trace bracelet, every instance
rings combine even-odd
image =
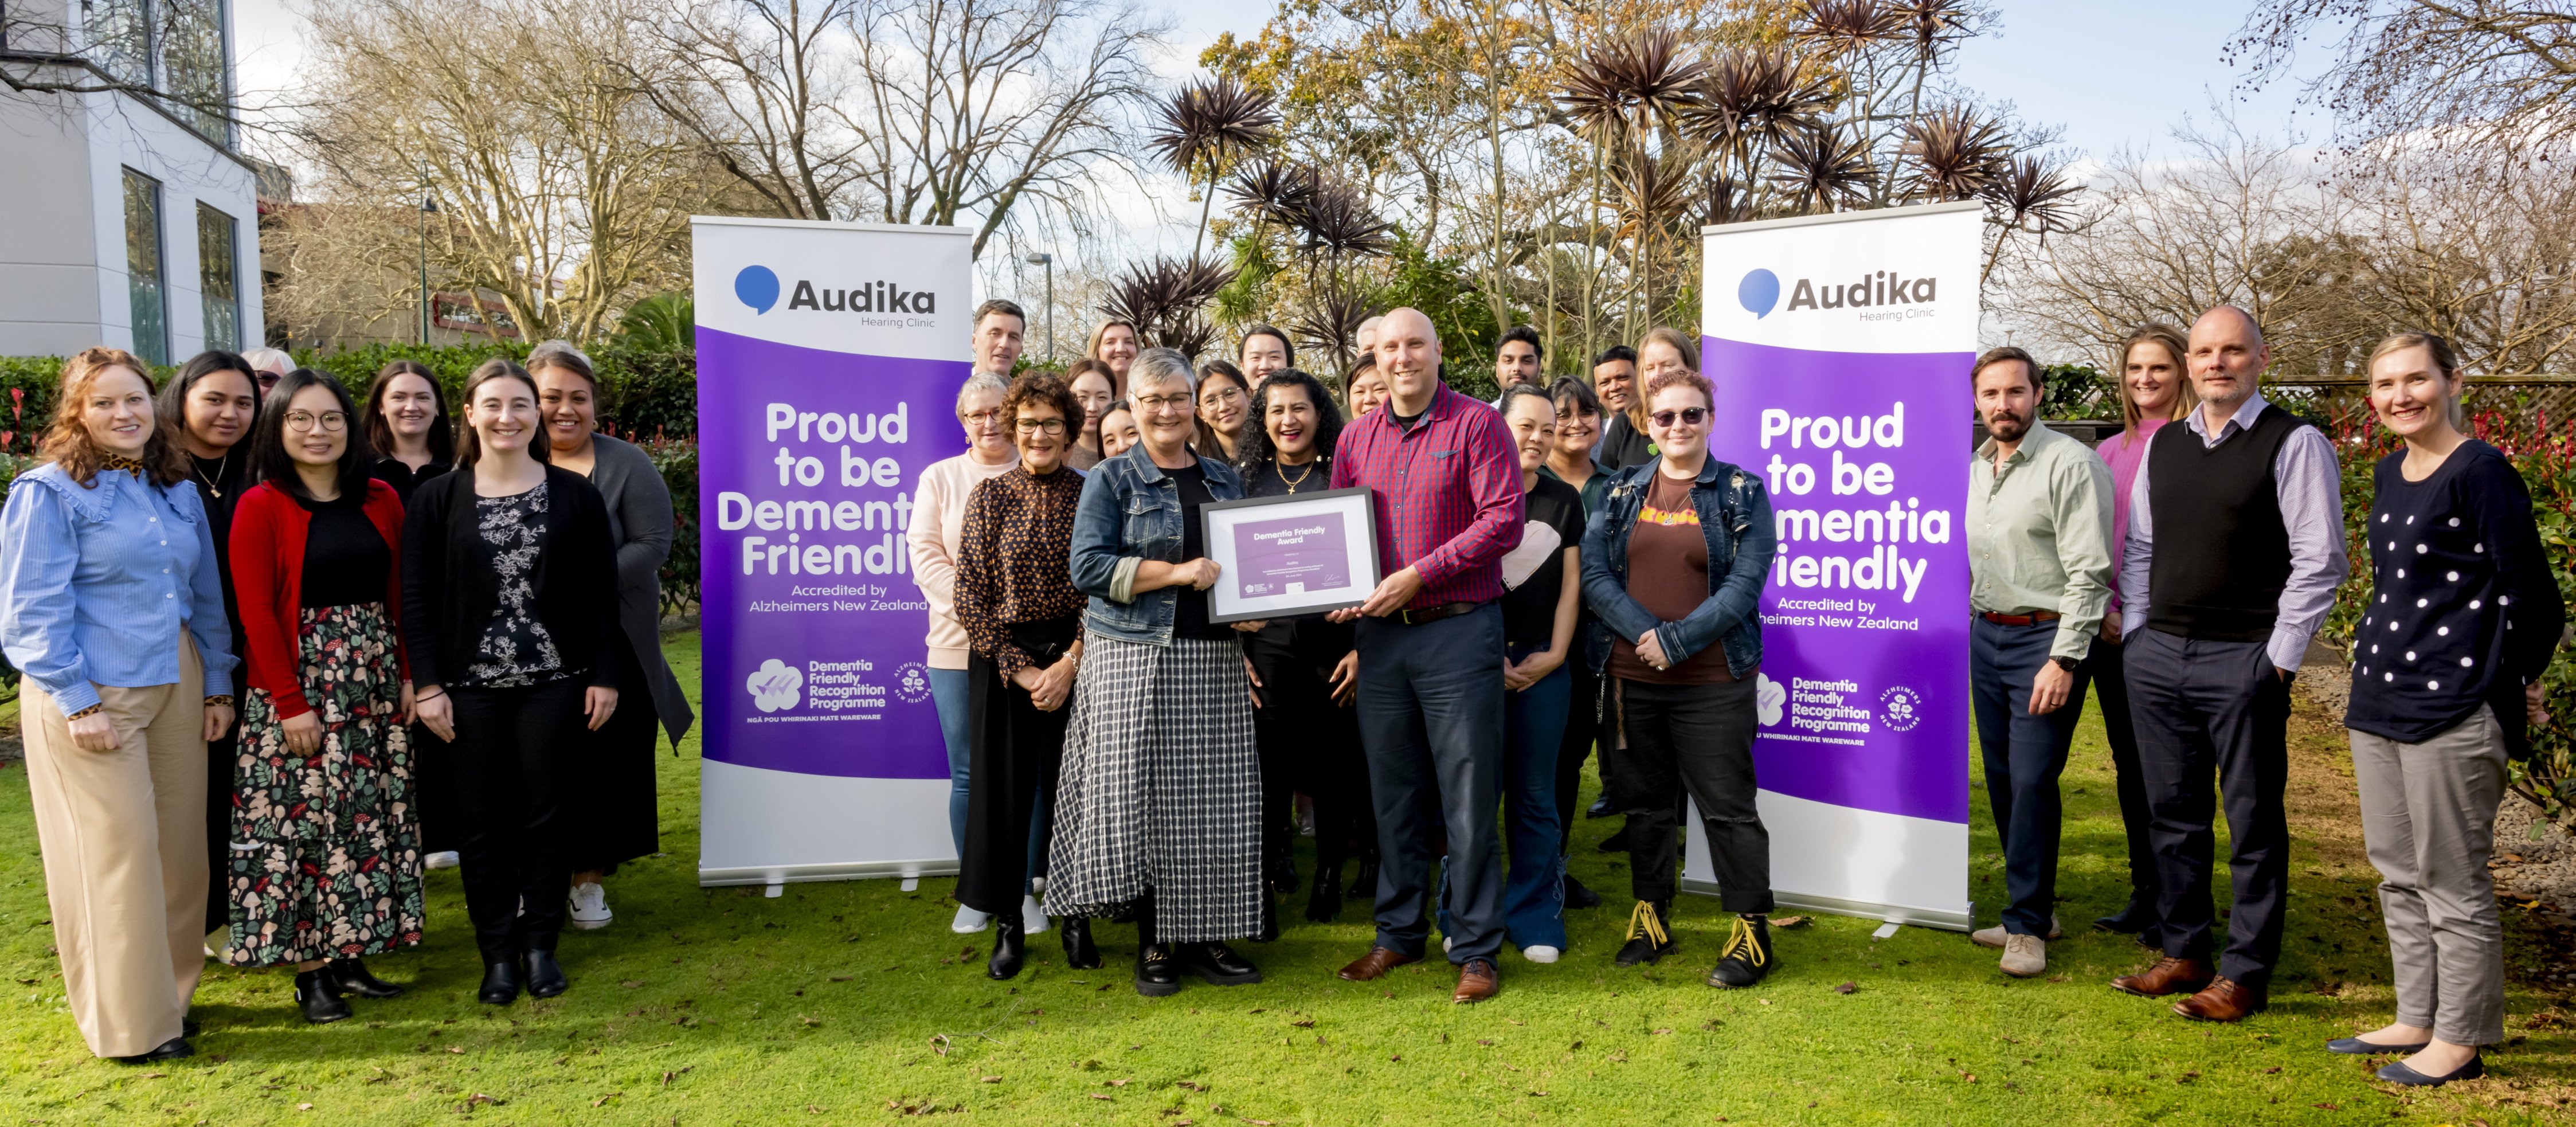
[[[420,703],[446,695],[444,688],[425,696],[416,695],[414,703],[416,707]]]
[[[103,703],[91,705],[66,715],[65,720],[78,720],[101,712],[103,708]]]
[[[230,694],[212,694],[204,696],[204,705],[208,707],[221,706],[229,708],[235,706],[235,697]]]

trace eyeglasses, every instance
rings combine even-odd
[[[1695,426],[1701,424],[1707,416],[1708,412],[1706,408],[1684,408],[1686,409],[1656,411],[1650,417],[1656,427],[1673,427],[1677,416],[1683,424]]]
[[[1232,402],[1242,399],[1246,394],[1241,387],[1228,387],[1211,393],[1208,398],[1213,402],[1221,403]]]
[[[1133,398],[1133,402],[1138,406],[1150,411],[1168,407],[1186,409],[1192,405],[1192,398],[1185,394],[1158,396],[1138,396]]]
[[[296,411],[286,415],[284,421],[289,429],[299,432],[312,432],[318,422],[321,430],[327,433],[335,433],[345,430],[348,420],[347,414],[335,411],[322,413],[318,416],[310,412]]]
[[[963,421],[980,426],[995,424],[1001,420],[1003,416],[1000,409],[995,408],[960,415]]]
[[[1018,433],[1026,435],[1042,432],[1051,436],[1059,436],[1065,432],[1066,426],[1065,420],[1058,418],[1018,418],[1015,423]]]

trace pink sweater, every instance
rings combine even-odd
[[[2107,614],[2116,622],[2122,605],[2118,588],[2119,570],[2118,562],[2124,554],[2131,493],[2146,456],[2153,434],[2171,420],[2146,419],[2132,431],[2127,431],[2101,443],[2098,450],[2111,469],[2114,481],[2114,512],[2111,545],[2113,562],[2111,599]]]
[[[968,496],[976,484],[1009,471],[1019,463],[1015,451],[1011,459],[995,466],[981,463],[965,453],[935,463],[924,470],[915,488],[912,520],[906,534],[913,574],[928,603],[927,664],[931,669],[966,669],[969,643],[965,630],[954,616],[955,578],[954,553],[961,537]]]

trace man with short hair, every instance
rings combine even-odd
[[[1976,943],[2002,949],[2001,971],[2025,979],[2046,972],[2046,943],[2059,937],[2053,907],[2061,828],[2059,780],[2083,706],[2091,641],[2110,599],[2112,482],[2108,467],[2086,444],[2056,432],[2037,419],[2044,393],[2034,360],[2024,350],[2002,346],[1980,355],[1971,370],[1975,406],[1989,436],[1971,458],[1966,527],[1971,573],[1971,696],[1988,794],[2005,860],[2006,902],[1999,925],[1971,933]]]
[[[1595,460],[1613,471],[1652,461],[1656,457],[1644,423],[1643,399],[1637,384],[1638,356],[1634,347],[1615,343],[1594,357],[1592,372],[1595,391],[1602,404],[1604,422],[1595,454]]]
[[[1539,334],[1532,326],[1524,324],[1510,327],[1502,333],[1497,343],[1495,366],[1498,393],[1521,383],[1538,384],[1541,380],[1543,349]]]
[[[2338,465],[2331,444],[2317,428],[2265,401],[2256,385],[2272,354],[2252,316],[2230,305],[2203,313],[2190,330],[2186,363],[2201,407],[2155,435],[2134,483],[2122,566],[2124,661],[2148,802],[2159,886],[2154,924],[2165,954],[2150,970],[2114,980],[2115,987],[2143,996],[2190,995],[2172,1008],[2187,1019],[2234,1021],[2266,1008],[2286,911],[2289,840],[2284,805],[2289,684],[2349,568],[2344,542]],[[2225,949],[2212,967],[2213,805],[2221,795],[2230,826],[2233,905]]]
[[[997,298],[988,300],[977,306],[973,323],[971,344],[974,372],[995,374],[1007,380],[1012,376],[1017,361],[1023,351],[1026,319],[1023,309],[1014,302]]]
[[[1430,923],[1424,907],[1434,868],[1424,808],[1436,804],[1447,829],[1448,956],[1462,970],[1452,1001],[1479,1002],[1500,990],[1497,958],[1504,935],[1504,875],[1496,820],[1505,732],[1502,558],[1520,543],[1524,517],[1519,461],[1511,433],[1495,410],[1441,384],[1439,339],[1427,315],[1399,307],[1379,326],[1376,356],[1390,392],[1384,405],[1344,426],[1333,462],[1331,487],[1371,489],[1382,579],[1360,607],[1332,612],[1333,621],[1357,621],[1359,716],[1380,840],[1375,940],[1370,951],[1338,972],[1345,980],[1370,981],[1424,957]]]

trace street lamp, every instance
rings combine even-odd
[[[427,217],[436,215],[439,210],[434,195],[425,191],[419,211],[423,217],[418,227],[419,247],[419,284],[421,296],[419,331],[419,343],[424,347],[428,346],[432,317],[432,303],[426,266],[426,229],[429,221]]]
[[[1044,251],[1027,255],[1026,261],[1030,264],[1039,265],[1045,268],[1047,355],[1050,361],[1056,357],[1053,320],[1052,275],[1052,256]]]

